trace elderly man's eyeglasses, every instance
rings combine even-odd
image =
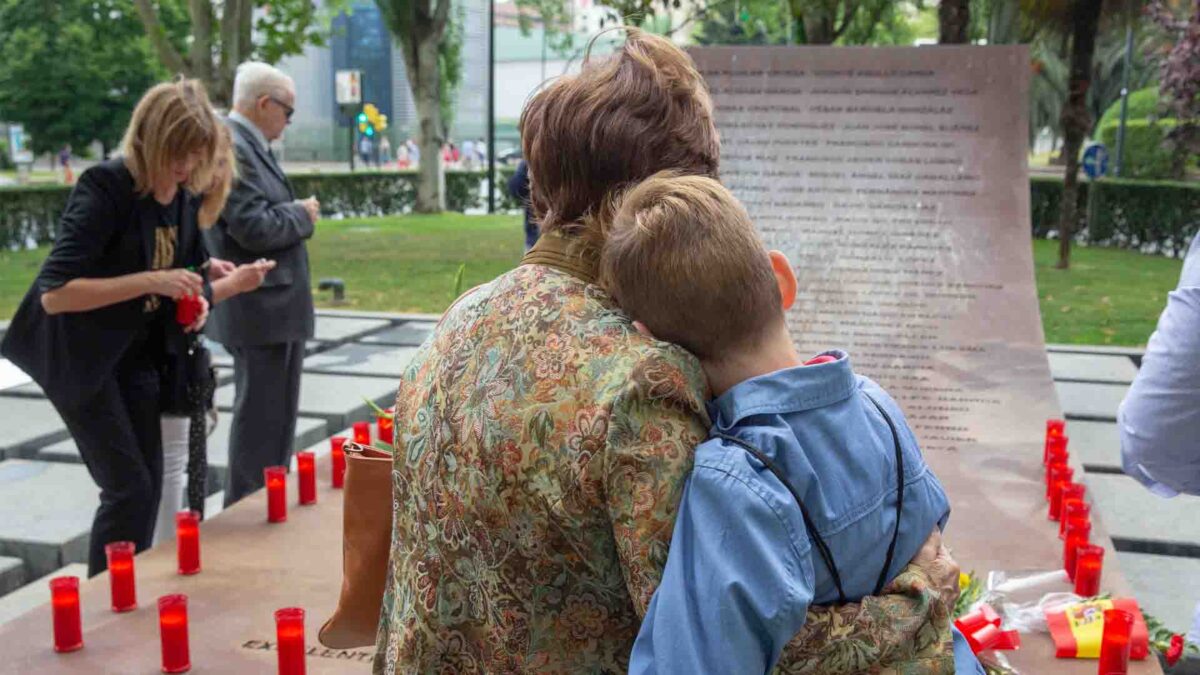
[[[290,121],[295,112],[294,108],[281,100],[273,96],[268,96],[268,99],[282,108],[285,113],[286,119]]]

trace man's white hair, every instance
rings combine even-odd
[[[238,65],[234,83],[233,100],[234,106],[253,106],[260,97],[267,96],[283,97],[288,92],[294,92],[294,83],[291,77],[271,65],[260,62],[249,61]]]

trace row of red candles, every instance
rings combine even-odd
[[[163,673],[185,673],[191,668],[188,642],[187,595],[173,594],[160,597],[158,603]],[[83,648],[78,576],[65,576],[51,579],[54,649],[58,652],[72,652]],[[107,544],[105,548],[110,576],[111,603],[114,612],[127,612],[137,608],[134,568],[135,547],[134,542],[120,541]],[[277,631],[279,673],[286,675],[303,675],[305,671],[303,608],[283,608],[275,612]],[[183,511],[176,514],[176,533],[178,572],[181,576],[200,573],[199,514],[193,511]],[[268,495],[268,523],[286,522],[286,467],[277,466],[263,469]],[[299,504],[306,505],[316,504],[315,454],[311,452],[298,452],[297,457]],[[332,488],[344,487],[345,463],[344,445],[348,438],[336,436],[331,438]],[[364,445],[371,444],[370,425],[365,421],[353,425],[354,442]],[[392,436],[392,419],[380,416],[378,426],[380,440],[390,443]]]
[[[1086,489],[1084,485],[1073,481],[1074,471],[1069,465],[1068,438],[1065,433],[1065,421],[1051,418],[1047,423],[1043,463],[1045,468],[1046,496],[1049,503],[1049,519],[1059,522],[1059,537],[1064,540],[1064,569],[1074,584],[1075,594],[1087,598],[1096,597],[1100,592],[1100,584],[1105,548],[1091,543],[1091,506],[1085,501]],[[1130,654],[1130,641],[1134,619],[1131,613],[1121,610],[1111,609],[1105,611],[1098,674],[1103,675],[1115,675],[1127,673]]]

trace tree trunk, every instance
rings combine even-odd
[[[189,0],[188,8],[192,26],[192,40],[188,58],[193,76],[199,79],[203,82],[210,93],[214,91],[214,73],[212,48],[213,44],[213,8],[210,0]]]
[[[416,67],[408,71],[419,120],[419,141],[421,152],[416,201],[414,210],[419,213],[436,213],[442,209],[439,185],[439,173],[441,164],[442,128],[440,105],[440,79],[438,71],[438,41],[431,32],[417,36],[416,53]]]
[[[1066,165],[1059,223],[1060,245],[1057,269],[1068,269],[1070,264],[1070,248],[1077,216],[1077,206],[1079,155],[1083,141],[1091,126],[1090,114],[1087,109],[1087,98],[1102,0],[1074,0],[1071,13],[1071,39],[1069,89],[1068,99],[1061,113],[1061,124],[1064,140],[1063,153]]]
[[[179,53],[170,43],[158,17],[157,13],[150,0],[134,0],[135,8],[147,35],[150,39],[161,62],[171,74],[182,74],[190,76],[189,67]]]
[[[1014,44],[1019,43],[1019,0],[993,0],[990,7],[990,13],[988,20],[987,40],[989,45]]]
[[[970,6],[969,0],[941,0],[938,9],[939,31],[939,44],[969,44]]]

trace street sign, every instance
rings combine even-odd
[[[335,74],[336,104],[341,105],[358,105],[362,101],[361,78],[361,70],[338,70]]]
[[[1083,155],[1082,162],[1083,168],[1085,173],[1090,180],[1094,180],[1107,174],[1108,168],[1108,160],[1109,154],[1106,146],[1101,143],[1093,143],[1086,148]]]

